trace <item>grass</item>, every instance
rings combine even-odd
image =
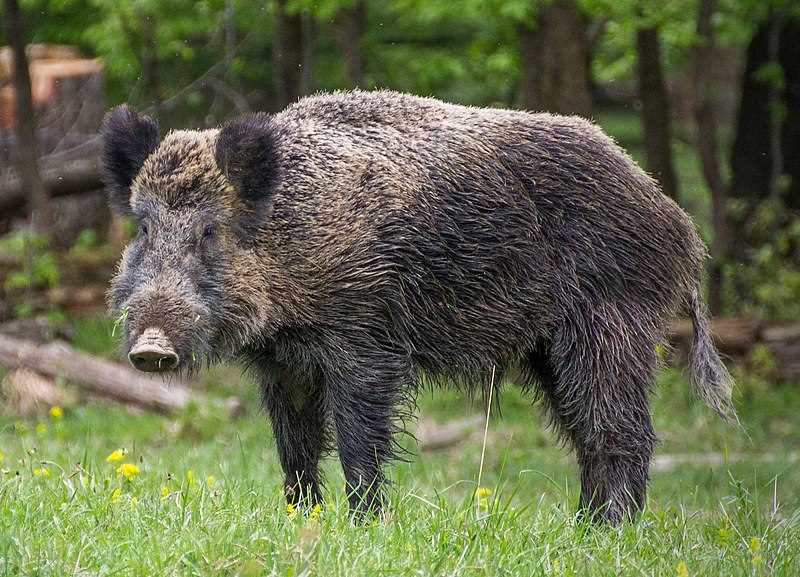
[[[56,416],[24,421],[0,417],[0,575],[244,575],[797,575],[800,570],[800,471],[790,459],[800,427],[800,390],[795,387],[768,387],[756,379],[744,379],[738,400],[743,429],[727,427],[692,397],[682,376],[673,370],[662,373],[653,409],[661,439],[658,454],[728,454],[729,462],[718,467],[690,461],[653,473],[647,511],[635,522],[616,528],[586,525],[574,516],[578,493],[577,471],[571,456],[557,445],[540,412],[511,386],[502,393],[502,417],[491,419],[482,482],[491,494],[475,499],[482,440],[479,435],[449,450],[419,453],[411,462],[394,465],[386,520],[355,527],[348,516],[336,459],[327,460],[327,507],[315,518],[286,510],[280,489],[281,475],[268,426],[258,410],[254,387],[240,381],[238,370],[222,368],[205,375],[203,385],[211,397],[239,393],[252,410],[233,422],[217,407],[192,407],[183,414],[168,418],[93,401]],[[421,414],[443,422],[483,410],[451,390],[420,395]],[[95,320],[79,325],[78,341],[99,352],[111,350],[100,338],[104,324]],[[122,463],[135,464],[140,470],[128,480],[116,471]],[[109,463],[105,460],[118,447],[128,451],[122,460]]]

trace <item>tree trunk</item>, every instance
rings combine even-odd
[[[353,6],[341,9],[336,16],[335,27],[336,37],[344,63],[345,81],[349,87],[359,87],[363,81],[363,65],[361,45],[366,19],[366,2],[360,0]]]
[[[782,144],[784,171],[789,177],[788,188],[783,192],[786,204],[792,211],[800,211],[800,41],[800,16],[796,15],[785,19],[781,34],[780,53],[780,62],[783,70],[786,89],[784,93],[784,105],[786,113],[782,133]]]
[[[276,77],[276,103],[278,108],[282,108],[297,100],[302,93],[304,54],[303,31],[303,24],[301,15],[297,14],[290,15],[286,11],[287,0],[276,0],[276,33],[273,53]]]
[[[153,114],[157,119],[160,115],[160,110],[163,97],[160,75],[160,64],[157,49],[157,42],[154,18],[148,14],[140,14],[139,18],[142,37],[142,52],[141,56],[143,80],[152,100]]]
[[[311,14],[307,12],[303,12],[300,17],[301,21],[302,52],[301,79],[299,94],[301,96],[313,92],[313,67],[314,51],[315,23]]]
[[[652,27],[644,27],[637,30],[637,44],[639,96],[642,106],[642,120],[645,144],[647,170],[659,180],[664,193],[677,201],[679,197],[677,182],[674,169],[672,151],[672,136],[669,100],[664,78],[661,56],[661,46],[658,28]]]
[[[800,88],[800,44],[795,40],[800,34],[800,19],[784,18],[780,30],[777,54],[775,48],[775,14],[770,19],[761,24],[748,45],[745,70],[742,79],[741,98],[731,159],[732,177],[731,196],[744,203],[747,208],[742,220],[746,221],[757,205],[771,195],[779,194],[788,209],[800,210]],[[760,79],[758,74],[770,61],[779,63],[783,72],[786,89],[777,102],[785,111],[782,126],[770,105],[780,94],[770,82]],[[790,176],[788,190],[781,190],[778,178],[783,172]],[[742,237],[736,242],[745,244],[756,240]]]
[[[723,265],[728,255],[728,246],[727,191],[723,178],[718,154],[719,144],[714,96],[714,87],[711,81],[710,72],[715,67],[714,50],[714,35],[712,23],[712,17],[716,7],[715,0],[699,0],[696,30],[698,39],[694,49],[694,112],[696,127],[696,144],[704,178],[711,193],[712,222],[714,237],[711,248],[712,261],[710,267],[709,290],[709,304],[712,314],[719,315],[722,310],[723,282]]]
[[[14,85],[16,109],[16,130],[19,147],[19,172],[23,187],[27,194],[31,223],[34,229],[45,234],[49,233],[53,219],[49,196],[42,181],[38,166],[39,152],[35,126],[35,114],[33,106],[30,76],[25,49],[24,33],[22,16],[17,0],[5,0],[5,16],[8,40],[13,54]]]
[[[522,108],[530,110],[542,110],[563,114],[576,114],[586,117],[591,116],[591,98],[589,89],[587,19],[572,0],[557,0],[546,5],[538,14],[535,29],[524,23],[519,28],[521,68],[520,103]]]

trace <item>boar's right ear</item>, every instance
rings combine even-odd
[[[147,116],[139,116],[129,105],[124,104],[113,109],[107,113],[102,124],[101,133],[104,139],[103,160],[104,167],[103,174],[111,206],[123,214],[131,213],[130,200],[130,186],[147,158],[159,145],[159,129],[156,121]]]
[[[270,197],[279,175],[279,161],[277,152],[278,140],[272,117],[266,113],[256,113],[231,120],[221,127],[218,135],[215,153],[216,162],[219,169],[235,187],[244,201],[255,208],[261,208]]]

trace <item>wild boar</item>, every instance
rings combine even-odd
[[[581,470],[581,507],[595,518],[617,523],[634,515],[643,505],[655,438],[648,401],[668,320],[683,311],[695,322],[689,374],[698,392],[721,414],[731,416],[731,380],[712,343],[700,295],[700,278],[707,252],[689,216],[599,128],[582,118],[460,106],[388,91],[354,92],[310,96],[273,115],[260,113],[237,118],[214,130],[170,132],[162,141],[155,121],[123,105],[109,112],[104,123],[106,181],[112,206],[138,222],[138,234],[126,249],[109,294],[110,308],[124,319],[125,348],[134,367],[147,371],[192,371],[221,359],[241,359],[257,373],[285,475],[286,498],[293,503],[320,500],[319,460],[335,446],[345,474],[352,509],[359,514],[380,510],[385,464],[398,455],[397,439],[421,378],[486,391],[514,368],[524,389],[540,394],[560,435],[574,448]]]

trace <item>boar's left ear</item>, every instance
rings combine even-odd
[[[221,127],[218,135],[215,153],[216,162],[220,170],[236,188],[241,196],[248,204],[257,205],[270,197],[279,175],[279,161],[277,151],[277,134],[271,116],[265,113],[256,113],[231,120]]]
[[[158,146],[160,138],[158,125],[155,120],[147,116],[139,116],[133,109],[126,105],[121,105],[108,112],[104,119],[101,131],[104,142],[103,158],[104,168],[104,178],[109,194],[109,203],[123,214],[130,214],[130,186],[147,158]]]

